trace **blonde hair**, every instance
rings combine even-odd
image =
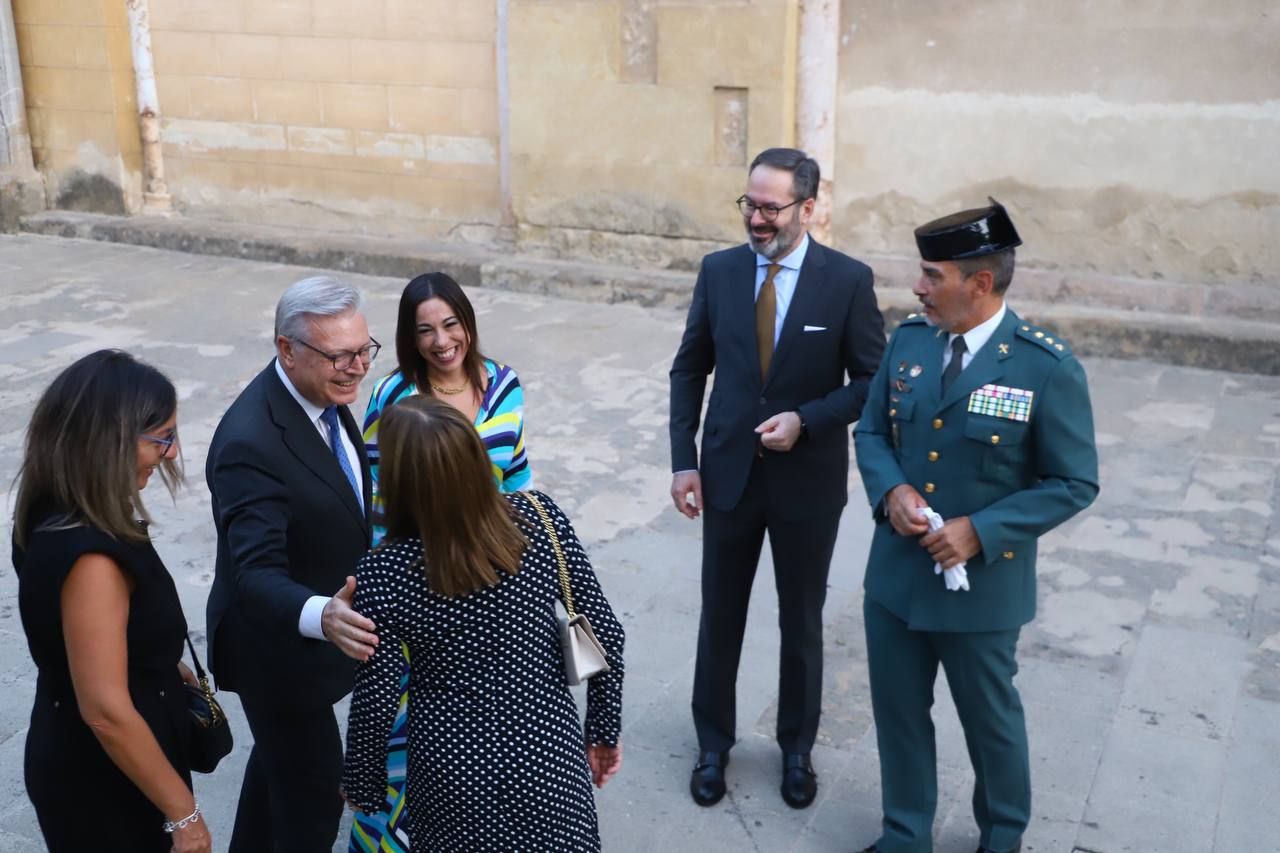
[[[15,505],[13,536],[19,547],[25,547],[37,522],[49,516],[45,526],[54,530],[86,523],[122,541],[147,541],[146,525],[151,520],[143,505],[137,485],[138,436],[163,425],[176,412],[177,398],[173,384],[159,371],[119,350],[102,350],[83,357],[62,372],[40,396],[28,425]],[[184,478],[180,460],[165,455],[158,464],[159,475],[172,495]]]
[[[516,525],[511,508],[497,490],[485,448],[472,424],[453,407],[427,396],[417,395],[404,399],[384,412],[379,430],[380,460],[380,487],[384,499],[387,539],[421,537],[428,586],[437,594],[452,597],[465,595],[499,582],[499,571],[516,574],[527,541]]]

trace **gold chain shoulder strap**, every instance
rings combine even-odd
[[[526,496],[540,517],[544,527],[549,535],[558,565],[559,576],[568,618],[573,619],[576,615],[567,565],[555,527],[549,515],[541,503],[532,492],[525,492]]]

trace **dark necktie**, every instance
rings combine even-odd
[[[945,396],[950,386],[963,369],[963,357],[967,350],[966,344],[963,335],[959,335],[951,343],[951,358],[942,375],[942,394]]]
[[[336,406],[328,406],[323,412],[321,417],[328,430],[329,436],[329,446],[346,478],[354,491],[358,503],[363,509],[363,500],[362,489],[351,466],[350,461],[346,453],[341,440],[341,429]]]
[[[776,295],[774,279],[782,265],[776,264],[769,264],[767,274],[756,299],[755,314],[756,333],[762,381],[767,377],[774,349],[776,314]]]

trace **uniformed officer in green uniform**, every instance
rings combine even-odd
[[[991,206],[946,216],[915,230],[923,270],[914,290],[924,309],[904,320],[891,337],[854,434],[859,468],[877,522],[865,577],[864,619],[882,780],[882,835],[868,851],[883,853],[929,853],[937,798],[935,739],[930,711],[939,663],[946,672],[976,777],[972,805],[979,832],[979,853],[1019,851],[1031,808],[1029,757],[1023,709],[1014,683],[1017,636],[1036,611],[1036,539],[1088,506],[1098,494],[1098,467],[1086,373],[1063,340],[1018,318],[1004,303],[1020,239],[1004,208],[991,199]],[[934,565],[951,572],[963,562],[969,588],[951,590]],[[927,506],[946,523],[933,533],[919,510]]]

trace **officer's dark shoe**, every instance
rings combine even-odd
[[[860,851],[860,853],[879,853],[879,849],[874,844]]]
[[[817,775],[814,770],[808,753],[784,753],[781,793],[783,799],[791,808],[802,809],[808,807],[814,800],[817,790]]]
[[[975,853],[996,853],[998,852],[990,848],[979,847]],[[1020,840],[1015,847],[1011,849],[1008,853],[1020,853],[1022,846]]]
[[[729,752],[701,751],[690,778],[690,792],[694,802],[701,806],[707,807],[717,804],[726,793],[725,770],[729,761]]]

